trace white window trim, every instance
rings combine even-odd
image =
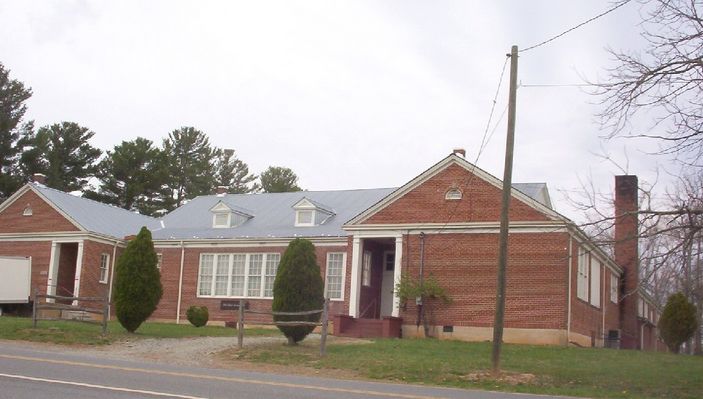
[[[30,204],[26,204],[28,205],[24,208],[22,215],[25,216],[33,216],[33,212],[32,208]]]
[[[618,297],[619,291],[619,281],[618,277],[613,274],[611,274],[610,283],[610,301],[613,303],[617,304],[619,299]]]
[[[590,282],[590,304],[597,308],[601,308],[601,283],[602,263],[596,259],[592,258],[590,264],[590,270],[589,274]]]
[[[449,189],[445,192],[445,200],[455,201],[460,200],[463,198],[463,192],[458,188],[454,187]],[[458,197],[455,197],[451,195],[456,193],[458,193]]]
[[[99,283],[103,284],[107,284],[108,282],[109,277],[110,259],[110,255],[107,253],[101,253],[100,259],[99,270],[100,275],[99,276]],[[103,259],[105,259],[105,268],[103,269],[103,263]],[[106,271],[105,272],[103,278],[103,270]]]
[[[315,226],[316,211],[313,209],[305,208],[307,209],[297,209],[296,211],[296,215],[295,226],[298,227],[306,227]],[[310,222],[308,223],[304,223],[300,222],[300,213],[302,212],[310,212],[311,214]]]
[[[577,269],[577,298],[587,303],[589,299],[590,279],[590,269],[589,254],[583,248],[579,248],[578,252]],[[581,272],[583,266],[584,273]]]
[[[281,253],[265,253],[261,252],[249,253],[206,253],[204,252],[200,254],[198,269],[198,275],[196,293],[196,298],[235,299],[274,299],[270,297],[263,296],[265,291],[265,269],[268,256],[273,255],[278,255],[280,264]],[[262,266],[261,283],[259,289],[260,296],[248,296],[248,286],[250,274],[249,271],[251,255],[262,255]],[[234,255],[245,255],[245,270],[243,295],[231,295],[231,283],[234,259]],[[228,274],[226,291],[226,295],[215,295],[215,290],[217,262],[218,256],[228,256]],[[202,256],[213,255],[213,261],[212,280],[210,289],[211,295],[200,295],[200,288]]]
[[[325,282],[324,291],[325,297],[327,297],[328,272],[330,257],[330,255],[335,254],[342,254],[342,278],[341,283],[340,298],[328,298],[332,301],[339,302],[343,302],[345,297],[346,270],[347,258],[346,252],[328,252],[326,258],[325,273],[325,277],[324,284]]]
[[[213,228],[227,228],[231,226],[231,222],[232,214],[231,212],[225,212],[219,211],[217,212],[213,212],[213,220],[212,224]],[[226,224],[217,224],[216,222],[218,214],[219,215],[223,215],[221,214],[226,214],[227,216],[227,220]]]
[[[161,271],[161,269],[163,262],[163,253],[157,253],[157,263],[156,265],[158,270]]]

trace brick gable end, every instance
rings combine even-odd
[[[48,203],[31,190],[28,190],[6,208],[0,212],[0,234],[5,233],[24,233],[47,232],[80,231],[77,227],[57,211]],[[23,212],[28,205],[32,211],[32,216],[24,216]]]
[[[485,222],[496,222],[500,219],[501,196],[501,189],[493,185],[462,167],[456,164],[452,164],[405,194],[370,217],[360,224],[424,223]],[[510,208],[510,220],[515,221],[546,221],[550,220],[546,215],[523,202],[513,197]],[[462,200],[445,200],[445,193],[453,187],[458,188],[462,191]]]

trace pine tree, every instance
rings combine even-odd
[[[131,141],[124,141],[119,145],[115,146],[113,151],[107,151],[106,156],[97,166],[96,177],[101,181],[98,190],[89,190],[83,196],[133,211],[138,211],[143,214],[153,215],[165,206],[159,199],[166,195],[164,189],[168,176],[164,154],[159,148],[155,147],[150,140],[139,137]]]
[[[682,344],[692,337],[697,327],[696,312],[696,308],[686,297],[683,293],[677,293],[670,296],[661,315],[658,325],[660,332],[662,338],[672,353],[678,353]]]
[[[31,88],[26,88],[22,82],[10,78],[8,70],[0,62],[0,199],[9,197],[23,183],[18,170],[18,161],[23,147],[22,140],[33,134],[33,127],[32,122],[22,123],[26,110],[25,102],[32,96]]]
[[[276,312],[295,312],[321,309],[324,301],[324,285],[316,258],[314,245],[308,240],[298,238],[291,242],[282,257],[274,280],[272,310]],[[305,338],[315,328],[311,326],[279,326],[279,328],[288,339],[289,345],[294,345]],[[305,316],[274,316],[274,321],[319,321],[321,314],[316,314]]]
[[[163,290],[160,278],[160,273],[157,267],[157,256],[154,249],[150,231],[146,227],[142,227],[137,237],[129,242],[125,250],[118,260],[115,271],[114,294],[115,313],[120,323],[128,332],[135,332],[139,327],[155,310],[163,294]]]
[[[262,190],[267,193],[293,192],[302,190],[297,184],[298,182],[298,177],[290,168],[271,166],[261,173],[260,179]]]
[[[33,140],[33,153],[35,165],[28,172],[41,172],[47,176],[47,186],[64,191],[82,191],[87,188],[88,179],[93,177],[96,169],[96,162],[103,151],[90,145],[89,141],[95,133],[73,122],[63,122],[40,128]]]
[[[170,133],[164,141],[163,147],[167,160],[170,180],[169,187],[171,189],[170,198],[164,198],[168,203],[166,208],[170,210],[183,204],[186,200],[199,195],[209,194],[214,184],[215,169],[214,164],[217,150],[211,146],[206,134],[192,127],[183,127]]]
[[[215,166],[216,172],[216,177],[215,186],[223,186],[228,188],[227,193],[240,194],[253,192],[258,190],[258,185],[251,183],[256,180],[257,176],[249,173],[248,165],[236,157],[234,150],[230,149],[218,150],[217,161]]]

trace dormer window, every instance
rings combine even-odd
[[[445,194],[445,199],[448,200],[461,200],[462,198],[462,192],[458,188],[454,187],[448,190]]]
[[[221,201],[219,201],[216,205],[209,209],[212,214],[212,228],[227,228],[236,227],[244,223],[255,216],[251,212],[233,205],[228,205]]]
[[[213,214],[213,227],[218,228],[223,228],[230,227],[230,221],[231,213],[219,212]]]
[[[315,211],[311,210],[303,209],[305,210],[296,210],[296,226],[310,226],[314,225],[314,221]]]
[[[307,198],[303,198],[292,206],[295,211],[295,227],[304,227],[315,226],[324,224],[327,220],[335,215],[335,212],[328,207],[313,201]]]

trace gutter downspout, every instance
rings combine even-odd
[[[601,332],[603,344],[603,347],[605,347],[605,338],[606,340],[605,325],[606,313],[608,304],[606,301],[606,294],[605,285],[606,277],[605,279],[606,272],[605,274],[606,269],[604,262],[601,266],[601,295],[602,317],[602,323]]]
[[[569,344],[571,329],[572,309],[572,273],[573,241],[573,237],[569,236],[569,241],[567,261],[568,268],[567,301],[567,331],[566,342],[565,344],[568,348]]]
[[[118,243],[116,240],[113,247],[112,261],[110,275],[110,284],[108,288],[108,320],[111,314],[112,298],[112,293],[114,281],[114,276],[116,260],[116,248]]]
[[[184,263],[184,244],[182,240],[180,241],[181,251],[181,258],[180,263],[179,280],[178,291],[177,306],[176,323],[180,325],[180,314],[182,294],[183,275]]]

